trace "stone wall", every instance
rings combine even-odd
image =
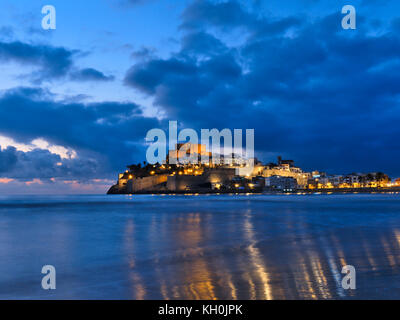
[[[167,189],[171,191],[184,191],[188,187],[192,189],[198,187],[203,184],[208,183],[213,183],[211,184],[220,183],[226,183],[232,180],[235,175],[235,169],[227,168],[219,168],[215,169],[209,169],[205,170],[203,174],[198,176],[186,175],[180,175],[168,176]]]
[[[133,193],[141,191],[150,190],[154,187],[158,185],[167,181],[168,175],[166,174],[161,174],[163,175],[158,175],[140,178],[137,178],[129,180],[127,184],[127,192],[129,193]]]

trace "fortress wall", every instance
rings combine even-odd
[[[188,186],[193,187],[197,186],[204,183],[208,182],[203,175],[199,176],[184,175],[180,176],[174,175],[176,176],[168,176],[167,185],[167,189],[171,191],[184,191]]]
[[[206,171],[204,173],[207,177],[207,182],[216,183],[225,183],[230,181],[234,178],[236,170],[233,168],[220,168],[216,169],[210,169]]]
[[[171,191],[184,191],[188,187],[196,187],[202,184],[209,183],[222,183],[231,181],[235,175],[235,169],[227,168],[221,168],[217,169],[210,169],[206,170],[201,176],[182,175],[168,176],[167,185],[167,189]]]
[[[150,189],[155,186],[162,183],[167,181],[168,175],[166,174],[162,174],[164,175],[158,175],[141,178],[139,178],[133,179],[128,181],[127,188],[128,193],[132,193],[144,190]]]

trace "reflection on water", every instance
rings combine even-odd
[[[400,199],[395,195],[370,195],[244,196],[221,196],[189,196],[77,197],[21,199],[5,198],[0,200],[0,298],[125,299],[308,299],[400,298]],[[40,289],[41,267],[45,264],[53,264],[57,270],[57,290],[51,293]],[[344,290],[341,285],[343,265],[354,265],[357,272],[357,290]]]

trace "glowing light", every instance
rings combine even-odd
[[[52,153],[58,155],[64,159],[73,159],[77,157],[77,154],[75,150],[62,146],[57,145],[53,145],[41,138],[32,140],[30,144],[19,143],[12,139],[4,136],[0,136],[0,146],[4,149],[10,146],[15,147],[18,151],[29,152],[35,149],[42,149],[47,150]]]
[[[29,186],[33,184],[36,184],[43,185],[43,182],[39,179],[36,178],[31,181],[25,182],[25,184]]]
[[[2,178],[0,178],[0,184],[7,184],[13,181],[14,181],[14,179]]]

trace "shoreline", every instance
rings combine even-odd
[[[229,194],[233,195],[240,194],[284,194],[288,195],[293,194],[342,194],[352,193],[350,194],[359,193],[371,194],[378,193],[400,193],[400,187],[392,187],[388,188],[380,187],[378,188],[344,188],[322,189],[299,189],[291,191],[271,190],[203,190],[179,191],[169,191],[163,190],[143,191],[132,193],[107,193],[109,194],[142,195],[197,195],[218,194],[216,195],[225,194]]]

